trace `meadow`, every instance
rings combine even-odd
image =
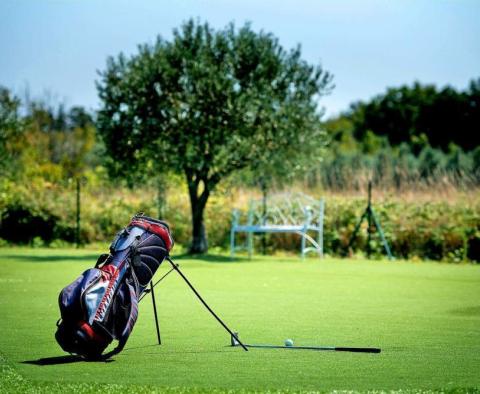
[[[381,347],[381,354],[366,354],[312,351],[252,349],[248,352],[230,346],[230,338],[198,301],[183,281],[174,272],[160,284],[157,291],[162,344],[157,346],[151,299],[142,300],[139,319],[125,350],[108,362],[86,362],[64,353],[54,340],[55,323],[59,316],[57,301],[59,291],[95,262],[100,250],[0,248],[0,392],[111,392],[120,393],[150,392],[193,393],[198,392],[239,393],[265,391],[276,392],[329,391],[480,392],[480,269],[479,265],[351,259],[318,259],[275,256],[231,259],[221,254],[195,258],[173,254],[182,269],[213,309],[248,343],[282,344],[287,337],[299,345],[323,345]],[[157,277],[168,268],[162,265]]]

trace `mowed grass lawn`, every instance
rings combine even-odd
[[[2,372],[0,391],[66,392],[148,392],[154,390],[161,392],[260,391],[405,390],[410,391],[468,389],[459,391],[477,391],[480,386],[480,267],[471,265],[351,260],[329,260],[265,257],[232,261],[227,257],[211,256],[201,259],[178,259],[182,270],[218,314],[248,343],[282,344],[287,337],[293,339],[296,345],[322,345],[380,347],[382,354],[366,354],[319,351],[252,349],[248,352],[229,346],[230,338],[200,303],[179,276],[173,272],[158,288],[157,293],[163,345],[157,346],[151,299],[141,303],[139,319],[125,350],[110,362],[84,362],[65,355],[54,340],[55,323],[59,316],[57,301],[59,291],[95,262],[99,252],[83,250],[0,249],[0,361]],[[168,268],[166,263],[157,274],[157,278]]]

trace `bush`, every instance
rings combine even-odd
[[[448,201],[405,201],[396,197],[387,197],[375,203],[374,208],[395,257],[409,259],[414,258],[449,261],[480,261],[480,197],[473,200],[455,199]],[[74,241],[76,222],[76,198],[74,185],[54,186],[44,182],[34,182],[27,187],[14,184],[3,184],[0,193],[0,239],[13,243],[56,245]],[[141,211],[157,217],[156,191],[147,188],[132,190],[122,187],[94,188],[84,187],[81,196],[81,226],[80,239],[82,243],[104,242],[109,243],[117,232],[126,225],[133,214]],[[366,207],[366,199],[335,196],[326,198],[326,211],[324,231],[324,244],[326,253],[330,255],[344,255],[355,226]],[[220,189],[211,196],[205,214],[205,219],[210,247],[228,248],[230,232],[232,206],[247,210],[248,202],[243,196]],[[171,225],[175,241],[179,244],[186,245],[190,242],[191,226],[189,202],[185,187],[180,184],[173,187],[166,193],[167,199],[164,209],[164,217]],[[297,234],[268,234],[266,238],[267,253],[282,250],[299,253],[300,239]],[[367,239],[366,223],[365,221],[352,247],[354,253],[361,253],[365,251]],[[377,234],[372,234],[372,252],[375,257],[385,256],[383,247]],[[258,252],[262,237],[255,236]]]
[[[396,258],[436,260],[454,262],[480,260],[480,199],[470,204],[461,200],[453,202],[408,202],[400,200],[377,201],[374,206],[374,211],[380,222],[393,254]],[[361,198],[329,197],[326,201],[326,211],[324,233],[324,242],[325,252],[330,255],[345,255],[353,231],[366,207],[365,199]],[[298,235],[290,234],[267,236],[267,250],[283,249],[298,253],[300,242]],[[367,221],[365,220],[352,245],[353,253],[365,253],[367,241]],[[371,247],[373,256],[379,258],[386,255],[378,233],[373,232]]]
[[[1,218],[0,232],[0,236],[6,240],[16,243],[28,243],[35,239],[40,238],[45,241],[51,241],[54,237],[54,230],[56,222],[58,218],[47,211],[35,211],[28,206],[19,203],[6,206]]]

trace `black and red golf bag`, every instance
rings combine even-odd
[[[91,359],[100,358],[107,347],[114,339],[118,340],[118,346],[103,357],[108,357],[119,352],[123,349],[138,317],[138,300],[147,287],[156,271],[174,245],[167,223],[139,214],[134,216],[128,226],[118,233],[110,246],[110,253],[100,256],[94,268],[88,269],[71,284],[66,287],[60,292],[59,299],[61,318],[57,324],[56,339],[60,346],[67,352]]]

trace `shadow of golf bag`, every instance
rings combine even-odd
[[[132,218],[130,224],[117,235],[110,246],[110,254],[101,255],[94,268],[88,269],[71,284],[64,288],[59,294],[59,303],[61,318],[57,323],[56,340],[64,351],[90,359],[107,358],[118,353],[123,349],[138,317],[138,300],[147,287],[156,271],[174,245],[167,223],[139,214]],[[101,355],[107,347],[114,339],[118,340],[118,346],[109,353]]]

